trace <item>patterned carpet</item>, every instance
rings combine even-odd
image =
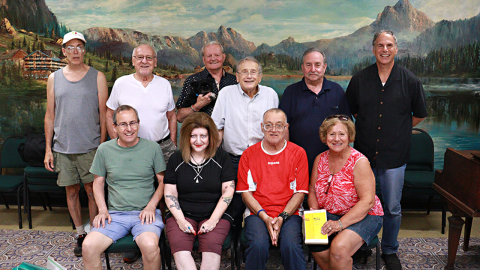
[[[27,262],[41,266],[45,266],[47,257],[52,256],[55,260],[68,269],[83,269],[83,263],[82,258],[78,258],[73,255],[74,241],[75,233],[71,232],[32,231],[24,230],[0,230],[0,269],[10,269],[16,267],[22,262]],[[399,256],[404,269],[443,269],[447,259],[447,238],[405,238],[399,239],[400,245]],[[463,252],[462,246],[463,238],[457,253],[455,269],[480,269],[480,238],[471,238],[470,243],[470,250],[467,252]],[[134,264],[128,265],[123,264],[121,254],[112,254],[111,259],[111,263],[112,269],[142,269],[141,259]],[[278,252],[272,252],[268,265],[268,269],[283,269]],[[355,264],[353,269],[375,269],[375,255],[370,256],[366,265],[360,264]],[[223,255],[221,269],[231,269],[226,255]],[[312,269],[312,263],[308,263],[307,269]],[[384,268],[383,260],[381,264],[383,270]],[[199,259],[198,255],[194,258]]]

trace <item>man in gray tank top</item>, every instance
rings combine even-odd
[[[97,147],[106,140],[107,133],[105,124],[106,102],[108,95],[108,90],[105,74],[83,63],[85,52],[85,38],[81,33],[73,31],[66,34],[63,39],[62,51],[68,61],[68,65],[50,75],[47,82],[47,108],[44,122],[46,143],[46,150],[44,162],[46,170],[58,172],[57,185],[65,187],[69,211],[77,230],[77,244],[74,250],[75,256],[81,256],[82,252],[81,247],[86,234],[83,224],[79,197],[80,183],[83,182],[88,197],[90,224],[98,212],[93,193],[93,175],[89,172]]]

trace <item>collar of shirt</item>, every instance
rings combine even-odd
[[[320,95],[324,93],[326,91],[331,89],[332,87],[332,86],[331,82],[324,77],[322,85],[322,88],[318,95]],[[305,91],[309,91],[313,93],[314,92],[310,90],[306,84],[305,79],[303,76],[302,81],[302,90]]]

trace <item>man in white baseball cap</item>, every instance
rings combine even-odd
[[[62,50],[68,61],[68,65],[50,75],[47,82],[47,108],[44,123],[45,128],[46,148],[44,163],[47,170],[58,172],[57,185],[65,187],[66,191],[68,209],[78,232],[77,243],[73,253],[77,256],[81,256],[83,239],[86,235],[82,220],[80,200],[79,199],[80,183],[83,183],[88,196],[89,214],[91,223],[98,212],[93,193],[93,184],[94,176],[89,171],[98,146],[106,140],[107,134],[105,123],[106,103],[108,96],[108,89],[105,75],[84,63],[85,49],[86,40],[81,33],[73,31],[64,35]]]
[[[74,31],[72,31],[64,35],[63,41],[62,44],[63,45],[67,43],[71,40],[76,39],[78,39],[84,42],[85,45],[87,42],[82,33]]]

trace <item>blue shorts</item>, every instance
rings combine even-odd
[[[156,209],[155,216],[155,220],[152,224],[148,224],[144,223],[142,226],[139,216],[142,211],[109,211],[112,220],[109,225],[107,221],[104,228],[92,228],[91,231],[99,232],[112,239],[114,244],[117,240],[122,238],[130,233],[133,235],[133,239],[135,240],[137,236],[144,232],[154,232],[159,238],[164,226],[162,219],[161,211],[158,209]]]
[[[345,230],[350,230],[358,234],[365,242],[368,245],[379,232],[382,227],[383,221],[383,216],[375,216],[367,214],[365,218],[362,220],[345,228]],[[321,252],[329,249],[330,245],[336,234],[332,234],[329,238],[329,243],[326,245],[308,245],[310,252]],[[327,212],[327,220],[339,220],[342,216],[337,215],[333,214]]]

